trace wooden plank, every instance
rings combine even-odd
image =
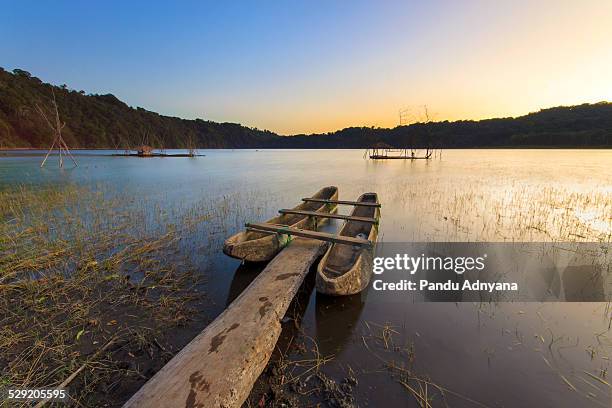
[[[345,215],[328,213],[311,211],[307,211],[287,209],[281,209],[278,213],[285,214],[293,214],[311,216],[322,218],[328,218],[348,220],[355,221],[372,223],[376,223],[378,222],[375,218],[351,216]]]
[[[370,246],[372,245],[371,241],[347,236],[343,236],[315,231],[307,230],[272,224],[260,223],[247,223],[246,225],[247,229],[253,229],[261,231],[278,233],[324,241],[349,245]]]
[[[159,371],[125,404],[123,408],[146,407],[193,407],[220,408],[241,407],[251,391],[253,385],[267,364],[281,332],[280,322],[313,263],[323,254],[329,244],[319,241],[298,238],[277,255],[235,301]]]
[[[381,207],[381,204],[379,203],[357,202],[353,201],[336,200],[332,200],[312,198],[302,198],[302,201],[311,202],[315,202],[335,204],[344,205],[362,206],[369,207]]]

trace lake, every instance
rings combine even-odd
[[[243,228],[244,223],[274,217],[279,209],[292,207],[325,185],[338,186],[340,199],[354,200],[363,192],[377,192],[382,206],[379,242],[560,242],[573,241],[610,243],[612,234],[612,150],[445,150],[439,158],[427,161],[368,161],[361,150],[201,150],[198,158],[157,158],[109,157],[110,151],[75,151],[80,167],[57,169],[57,158],[52,156],[42,170],[39,166],[41,158],[29,151],[0,154],[0,190],[20,185],[71,184],[112,196],[134,197],[130,204],[140,209],[154,231],[162,223],[177,223],[186,214],[211,214],[194,228],[183,232],[181,250],[204,278],[202,312],[209,322],[256,276],[257,268],[240,267],[240,262],[221,254],[224,239]],[[450,406],[599,406],[610,407],[610,386],[592,377],[610,375],[612,309],[609,302],[577,303],[449,303],[368,301],[370,294],[332,299],[318,295],[307,283],[296,315],[286,323],[280,344],[288,344],[293,336],[298,337],[310,354],[315,343],[321,356],[334,357],[320,369],[339,382],[349,376],[357,380],[352,389],[357,406],[419,406],[418,397],[406,387],[406,371],[442,388]],[[300,350],[288,349],[287,358],[299,358]],[[327,230],[335,230],[342,224],[333,221]],[[308,394],[302,401],[316,401],[316,396]]]

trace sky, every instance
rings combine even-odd
[[[112,93],[132,107],[138,106],[167,115],[237,123],[285,134],[329,132],[351,126],[397,126],[401,109],[407,109],[407,120],[423,120],[423,105],[433,121],[518,116],[547,107],[612,100],[612,0],[535,0],[493,1],[488,0],[374,1],[248,1],[244,2],[168,1],[60,1],[0,0],[0,66],[8,70],[21,67],[44,81],[91,93]]]

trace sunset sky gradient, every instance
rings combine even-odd
[[[20,1],[3,1],[0,17],[0,66],[6,69],[22,68],[46,81],[93,93],[112,93],[129,104],[173,116],[236,122],[285,134],[324,132],[351,126],[396,126],[399,108],[427,105],[436,120],[474,119],[522,115],[545,107],[612,100],[612,0],[565,1],[417,1],[345,2],[335,1],[279,2],[266,1],[236,2],[112,2]]]

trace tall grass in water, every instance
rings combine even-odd
[[[164,211],[132,196],[111,191],[99,186],[94,190],[73,185],[50,187],[20,187],[0,192],[0,368],[0,385],[19,387],[52,387],[70,380],[69,388],[73,404],[88,406],[121,402],[132,392],[177,351],[170,334],[194,316],[194,304],[202,299],[202,276],[182,253],[183,238],[199,224],[219,216],[209,209],[216,206],[205,202],[187,211]]]
[[[391,207],[403,220],[399,223],[402,236],[395,241],[482,241],[547,242],[612,242],[612,191],[605,188],[594,188],[587,192],[561,185],[522,184],[517,182],[510,182],[499,185],[491,185],[473,180],[459,180],[450,178],[419,180],[409,180],[398,183],[382,197],[387,212]]]

